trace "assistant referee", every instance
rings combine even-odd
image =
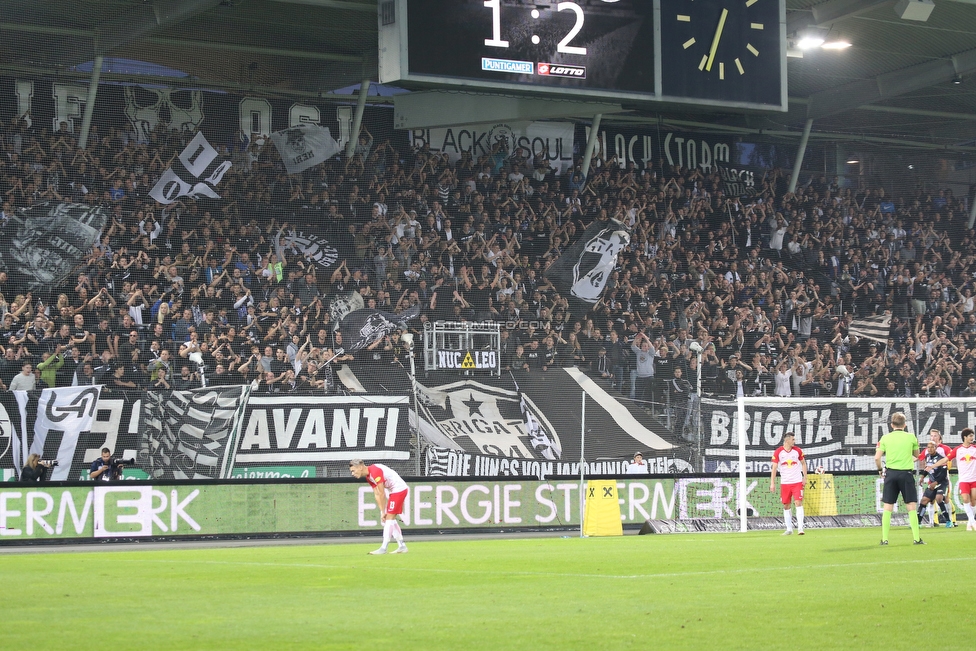
[[[891,415],[890,422],[892,430],[880,439],[875,456],[875,463],[883,478],[883,491],[882,496],[883,508],[881,545],[887,545],[893,508],[900,493],[906,507],[915,545],[925,544],[920,537],[919,523],[916,510],[917,494],[913,472],[919,451],[919,444],[915,435],[905,431],[906,417],[904,413],[896,412]],[[885,460],[885,467],[882,466],[882,456]]]

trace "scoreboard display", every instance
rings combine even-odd
[[[551,94],[582,99],[605,99],[678,102],[771,110],[786,110],[786,65],[785,0],[566,0],[381,0],[379,7],[380,81],[415,88],[459,88]]]

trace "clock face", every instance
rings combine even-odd
[[[661,31],[662,89],[665,96],[690,97],[728,102],[743,102],[776,105],[781,104],[782,74],[785,65],[780,36],[780,25],[783,12],[781,0],[661,0]]]

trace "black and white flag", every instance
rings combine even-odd
[[[340,151],[339,143],[333,139],[328,128],[309,123],[304,123],[293,127],[272,133],[271,138],[281,157],[288,174],[296,174],[315,166],[329,159]]]
[[[556,436],[550,436],[542,427],[526,397],[512,376],[519,402],[519,407],[522,415],[532,448],[544,458],[550,460],[555,460],[561,457],[561,447]]]
[[[365,348],[385,336],[405,328],[407,321],[419,315],[419,306],[414,307],[399,315],[375,309],[361,309],[350,312],[342,320],[340,327],[343,347],[348,351],[357,351]]]
[[[7,272],[9,280],[8,297],[16,293],[55,287],[68,278],[100,240],[102,231],[108,220],[108,216],[101,207],[94,207],[84,204],[52,202],[44,202],[17,211],[0,230],[4,245],[0,250],[0,271]]]
[[[161,204],[170,204],[182,197],[221,199],[215,188],[232,165],[230,160],[218,161],[219,154],[202,133],[198,131],[177,158],[179,163],[167,169],[148,194]]]
[[[100,386],[53,388],[40,391],[15,391],[8,395],[12,400],[3,400],[6,404],[0,408],[0,422],[5,430],[10,452],[9,460],[18,478],[28,455],[35,453],[46,459],[57,459],[58,464],[52,472],[51,480],[67,480],[80,436],[91,429],[100,393]]]
[[[335,296],[332,300],[329,308],[332,323],[337,327],[347,315],[358,310],[364,309],[365,303],[362,295],[355,291],[351,291]]]
[[[328,238],[311,228],[307,228],[300,231],[282,229],[278,231],[274,242],[275,252],[280,260],[284,260],[286,255],[300,256],[324,269],[332,266],[339,259],[339,253],[336,247],[329,242]]]
[[[853,320],[849,327],[849,334],[864,339],[886,344],[890,334],[890,330],[891,314],[871,316]]]
[[[152,479],[220,479],[228,477],[232,467],[235,448],[235,438],[239,433],[241,417],[249,392],[247,385],[188,391],[171,391],[147,392],[143,417],[143,441],[139,457],[140,465]]]
[[[615,220],[596,221],[588,227],[579,240],[563,252],[561,256],[546,270],[545,274],[560,294],[570,299],[572,311],[586,310],[599,301],[617,261],[617,255],[630,243],[630,236],[623,223]]]

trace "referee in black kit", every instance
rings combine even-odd
[[[919,452],[919,444],[915,435],[905,431],[906,418],[904,413],[896,412],[891,415],[890,422],[892,430],[880,439],[875,456],[875,463],[883,478],[883,491],[882,496],[883,508],[881,545],[887,545],[893,508],[900,493],[906,506],[915,545],[925,544],[920,537],[919,523],[916,510],[917,492],[914,476],[915,461]],[[885,467],[882,466],[882,456],[885,460]]]

